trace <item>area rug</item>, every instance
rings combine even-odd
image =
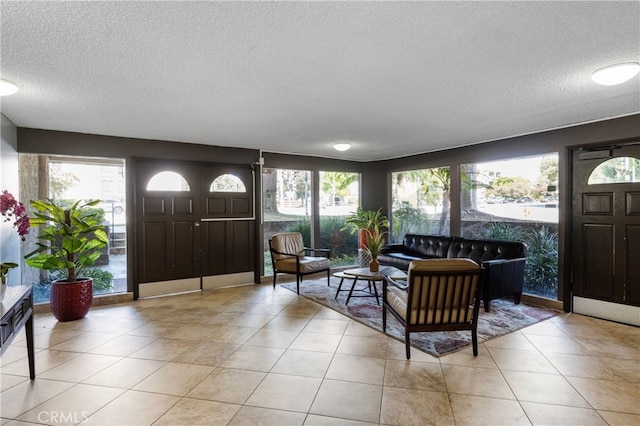
[[[340,280],[332,276],[330,287],[326,283],[326,278],[315,280],[304,281],[300,286],[300,295],[303,296],[377,330],[382,331],[382,308],[376,304],[376,297],[351,297],[348,307],[345,303],[349,292],[343,289],[349,289],[351,285],[351,280],[345,280],[340,293],[336,300],[335,296]],[[478,343],[513,332],[557,315],[559,311],[528,305],[523,303],[516,305],[510,298],[492,300],[490,313],[481,308],[478,323]],[[410,338],[412,346],[436,357],[440,357],[465,348],[471,345],[471,331],[451,331],[446,332],[412,333]],[[387,334],[404,343],[404,330],[400,324],[390,313],[387,317]],[[295,293],[296,287],[295,281],[281,286]],[[382,305],[382,284],[378,282],[378,293]],[[364,281],[358,281],[356,288],[360,289],[366,286]],[[354,295],[361,295],[365,293],[354,292]]]

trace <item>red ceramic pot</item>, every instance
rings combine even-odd
[[[74,282],[70,282],[62,280],[53,281],[51,288],[50,308],[53,314],[58,321],[63,322],[71,321],[83,318],[88,312],[92,304],[93,296],[93,280],[90,278],[79,278]]]

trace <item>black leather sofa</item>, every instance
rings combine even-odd
[[[526,251],[526,245],[520,242],[472,239],[452,236],[440,236],[413,234],[405,234],[402,243],[388,244],[377,258],[380,265],[387,265],[396,267],[406,272],[412,260],[435,258],[468,258],[473,260],[485,269],[485,283],[482,293],[485,311],[490,311],[490,300],[512,295],[516,304],[520,303],[524,280],[524,271]]]

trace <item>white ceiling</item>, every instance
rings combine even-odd
[[[640,60],[640,2],[519,2],[88,2],[0,2],[1,26],[0,75],[21,87],[19,93],[0,99],[1,112],[17,126],[97,134],[260,149],[270,151],[366,161],[411,155],[636,113],[640,111],[640,84],[638,78],[619,86],[598,86],[589,79],[592,71],[608,64]],[[334,141],[349,140],[353,148],[343,154],[331,149]]]

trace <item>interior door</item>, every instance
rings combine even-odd
[[[640,161],[640,144],[627,144],[621,146],[595,150],[575,150],[572,156],[572,241],[571,246],[572,298],[573,312],[640,326],[640,172],[633,162]]]
[[[137,285],[138,297],[147,297],[255,282],[255,244],[254,175],[251,166],[232,166],[207,163],[188,163],[173,161],[137,160],[136,165],[136,244]]]
[[[200,277],[200,213],[202,201],[201,192],[200,167],[196,165],[173,162],[140,161],[136,161],[136,254],[138,297],[145,297],[199,290],[201,286]]]
[[[202,288],[209,289],[244,283],[254,282],[256,278],[255,273],[256,255],[254,187],[255,177],[253,169],[249,167],[217,165],[208,165],[201,170],[202,187],[201,242]]]

